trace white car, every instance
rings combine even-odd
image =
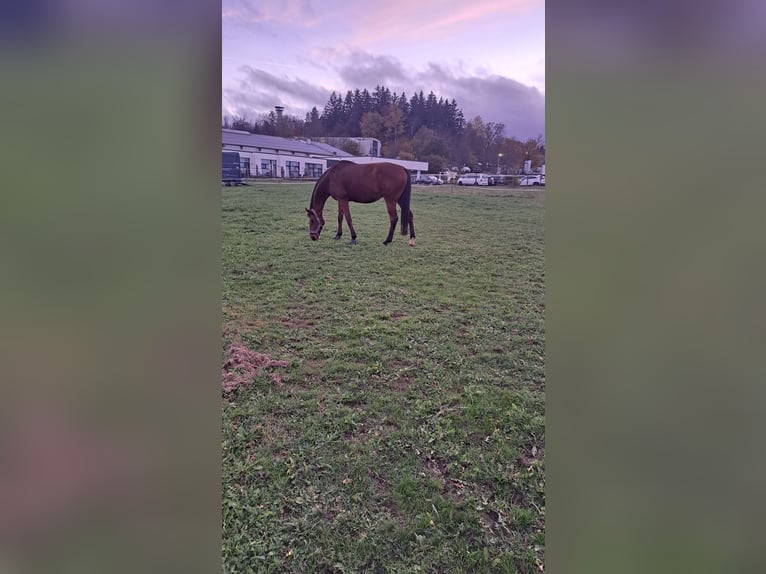
[[[519,178],[519,186],[545,186],[545,175],[526,175]]]
[[[412,180],[412,183],[418,184],[429,185],[438,185],[442,184],[441,180],[435,176],[431,175],[422,175],[417,177]]]
[[[468,185],[489,186],[489,179],[487,175],[483,174],[471,173],[466,174],[458,178],[457,183],[459,185]]]

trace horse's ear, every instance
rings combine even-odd
[[[310,213],[310,210],[307,208],[305,208],[307,213],[311,214]]]

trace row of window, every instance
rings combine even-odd
[[[261,161],[260,174],[255,174],[258,175],[276,177],[298,178],[302,177],[300,170],[300,162],[287,161],[284,167],[277,171],[277,160],[263,159]],[[318,163],[310,163],[306,162],[304,166],[304,170],[303,177],[319,177],[322,173],[322,164]],[[249,174],[249,159],[247,159],[247,169]],[[248,175],[244,177],[251,177]]]
[[[277,160],[269,159],[261,159],[260,169],[256,164],[255,170],[255,174],[252,173],[251,162],[251,158],[240,155],[240,171],[241,177],[248,178],[255,176],[279,177],[284,178],[299,178],[303,177],[312,178],[317,178],[323,174],[323,167],[321,163],[316,163],[306,162],[304,165],[304,171],[301,175],[300,168],[300,162],[294,161],[287,161],[284,166],[278,170],[277,165]],[[328,162],[328,167],[330,166],[330,162]]]

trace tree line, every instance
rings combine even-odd
[[[380,139],[382,157],[424,161],[429,163],[429,172],[439,172],[455,167],[495,173],[499,167],[502,173],[519,173],[525,160],[531,160],[533,169],[545,162],[544,137],[524,140],[506,136],[504,123],[486,122],[479,115],[467,122],[454,97],[450,100],[420,91],[410,97],[404,92],[399,94],[379,85],[371,92],[366,89],[348,90],[344,97],[333,91],[321,112],[315,107],[302,118],[272,111],[251,121],[245,117],[223,117],[223,127],[261,134],[293,138],[309,138],[321,141],[326,138],[367,137]],[[355,155],[359,153],[359,148],[351,139],[338,146]]]

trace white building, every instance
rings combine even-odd
[[[381,142],[375,138],[348,138],[350,139],[358,144],[359,148],[360,154],[364,156],[377,157],[381,157]]]
[[[381,141],[375,138],[353,137],[325,137],[320,140],[335,147],[342,147],[345,141],[351,141],[357,144],[360,156],[381,157],[382,150]]]
[[[302,140],[255,134],[243,131],[222,128],[222,151],[231,151],[238,152],[240,156],[240,166],[243,177],[266,176],[290,179],[317,178],[329,167],[341,160],[347,160],[356,163],[370,163],[384,161],[398,164],[419,175],[421,171],[428,171],[428,162],[411,161],[368,156],[357,157],[330,145],[306,139]],[[370,140],[373,138],[353,138],[361,140]]]

